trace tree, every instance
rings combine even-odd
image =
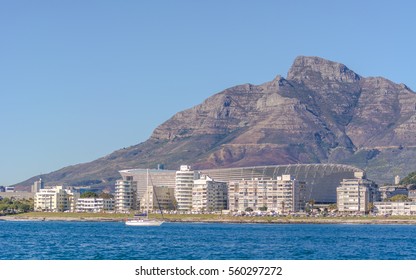
[[[20,203],[18,206],[17,210],[20,212],[26,212],[30,211],[30,205],[26,204]]]
[[[400,182],[400,184],[405,185],[416,185],[416,171],[409,173],[405,178],[403,178]]]
[[[250,207],[248,207],[244,210],[247,212],[251,212],[254,210]]]
[[[81,194],[80,197],[83,198],[97,198],[98,196],[98,194],[94,192],[90,191],[88,191],[86,192]]]
[[[0,212],[4,213],[5,211],[6,213],[6,209],[7,210],[9,206],[5,204],[0,204]]]
[[[262,211],[267,211],[268,207],[267,209],[267,206],[266,206],[259,207],[259,210]]]

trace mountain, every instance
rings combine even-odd
[[[416,94],[404,84],[397,84],[381,77],[362,77],[342,64],[315,57],[300,56],[296,58],[286,77],[278,76],[273,80],[259,85],[246,84],[233,87],[211,96],[199,105],[178,113],[155,129],[150,138],[143,143],[116,151],[109,155],[91,162],[67,167],[42,176],[44,181],[54,184],[112,186],[115,180],[119,177],[118,170],[129,168],[148,168],[162,162],[168,169],[177,169],[180,164],[189,164],[196,168],[234,167],[274,164],[303,163],[343,163],[357,166],[366,170],[369,178],[382,182],[391,182],[396,174],[403,177],[415,169],[416,161]],[[17,185],[28,186],[38,177],[34,177]]]

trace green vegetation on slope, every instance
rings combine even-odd
[[[416,171],[409,173],[405,178],[403,178],[400,182],[400,184],[405,185],[416,185]]]

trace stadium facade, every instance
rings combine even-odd
[[[340,183],[344,179],[354,179],[354,172],[364,172],[363,170],[353,166],[338,164],[291,164],[289,165],[278,165],[230,168],[195,170],[206,176],[207,175],[214,180],[227,183],[243,179],[247,180],[257,178],[261,179],[274,178],[287,174],[291,175],[297,180],[306,182],[306,200],[313,200],[317,203],[336,203],[337,195],[336,190]],[[146,191],[146,185],[148,181],[151,186],[162,186],[171,188],[175,188],[175,182],[176,170],[152,169],[130,169],[119,171],[124,180],[133,180],[137,182],[137,192],[140,200]]]

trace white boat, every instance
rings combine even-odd
[[[146,216],[136,216],[132,219],[128,219],[125,221],[125,225],[130,226],[159,226],[164,222],[163,220],[159,220],[149,219],[149,189],[147,186],[147,204],[146,202],[147,207]],[[147,185],[148,187],[149,186],[148,181],[148,175],[149,177],[148,170],[147,171]]]
[[[165,221],[153,220],[145,218],[143,219],[135,219],[127,220],[125,223],[126,225],[131,226],[159,226]]]

